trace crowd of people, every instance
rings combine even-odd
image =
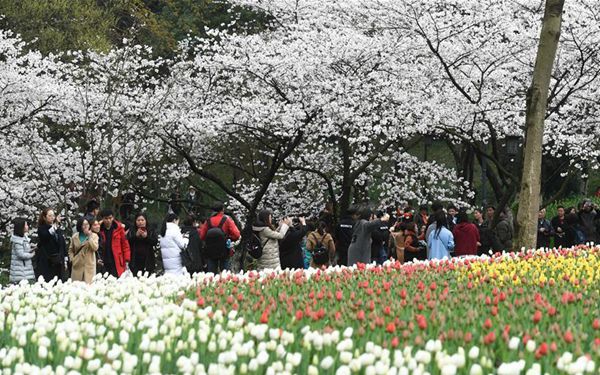
[[[337,265],[351,266],[360,263],[382,263],[388,259],[395,259],[401,262],[477,255],[513,250],[514,221],[511,209],[506,208],[497,214],[494,205],[468,212],[453,205],[444,206],[440,203],[420,206],[416,212],[410,207],[397,207],[375,212],[369,206],[349,208],[337,221],[333,211],[326,209],[310,220],[301,215],[275,220],[270,210],[260,211],[253,222],[251,235],[242,247],[239,225],[231,215],[226,215],[223,202],[215,202],[212,206],[212,215],[205,220],[189,214],[180,226],[179,214],[171,207],[158,231],[151,226],[146,215],[141,212],[133,215],[131,221],[123,222],[116,220],[112,209],[102,209],[96,201],[90,201],[84,215],[77,219],[72,237],[66,242],[62,217],[49,207],[40,213],[37,223],[37,245],[32,245],[29,238],[30,224],[26,219],[15,219],[9,280],[15,284],[23,280],[33,281],[40,277],[47,281],[57,278],[91,283],[97,273],[120,277],[127,272],[134,274],[157,272],[157,262],[161,263],[165,274],[204,272],[218,273],[232,268],[231,260],[236,250],[249,254],[254,269],[296,269]],[[600,236],[600,212],[590,200],[584,200],[578,208],[558,206],[556,217],[548,221],[545,208],[539,211],[537,247],[568,247],[589,242],[597,243]]]

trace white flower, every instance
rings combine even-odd
[[[46,346],[39,346],[38,351],[38,356],[42,359],[46,359],[48,355],[48,351]]]
[[[316,366],[312,365],[311,364],[308,368],[307,374],[310,375],[318,375],[319,373],[318,368]]]
[[[478,358],[479,357],[479,353],[480,351],[478,347],[476,345],[469,350],[468,357],[473,360]]]
[[[322,360],[320,364],[321,368],[325,370],[329,370],[334,363],[334,359],[330,356],[327,356]]]
[[[352,373],[352,371],[348,366],[342,365],[337,370],[335,374],[338,375],[351,375]]]
[[[483,371],[482,367],[478,364],[473,364],[469,372],[469,375],[483,375]]]
[[[120,342],[122,345],[126,345],[128,343],[129,339],[129,334],[127,331],[123,330],[121,330],[119,334],[119,338]]]
[[[526,375],[541,375],[542,373],[541,365],[538,363],[534,363],[530,369],[526,372]]]
[[[508,345],[509,349],[513,350],[517,350],[519,347],[520,343],[520,339],[516,337],[512,337],[510,340]]]
[[[428,352],[423,350],[419,350],[415,355],[415,357],[414,357],[417,362],[425,364],[429,364],[431,361],[431,354]]]
[[[343,337],[347,338],[351,338],[353,334],[353,328],[349,327],[345,329],[343,333]]]
[[[340,362],[347,365],[348,364],[351,362],[352,358],[353,358],[352,353],[345,351],[344,351],[340,353]]]
[[[260,366],[264,365],[268,362],[269,358],[268,352],[262,351],[258,354],[257,359],[257,361]]]
[[[101,364],[100,359],[94,359],[90,361],[89,361],[86,368],[88,372],[95,372],[100,368]]]
[[[526,350],[532,353],[534,352],[536,348],[536,344],[534,340],[529,340],[526,345]]]
[[[445,365],[441,370],[441,374],[444,375],[455,375],[457,372],[457,367],[452,364],[447,364],[449,365]]]

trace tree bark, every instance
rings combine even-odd
[[[545,10],[531,86],[528,90],[526,101],[526,117],[525,144],[522,175],[519,199],[519,208],[517,216],[518,230],[515,249],[524,248],[535,248],[537,236],[537,215],[540,203],[542,151],[543,133],[551,75],[559,41],[564,3],[565,0],[546,0]]]

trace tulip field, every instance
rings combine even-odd
[[[600,349],[600,248],[580,247],[566,250],[536,251],[479,258],[409,264],[389,262],[381,266],[364,266],[318,270],[213,275],[203,274],[186,277],[97,278],[91,286],[77,282],[6,286],[0,292],[0,365],[3,374],[20,373],[97,374],[153,374],[166,373],[205,374],[492,374],[574,374],[599,373]]]

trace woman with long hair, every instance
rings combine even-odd
[[[388,247],[391,258],[395,258],[399,263],[404,263],[405,241],[405,232],[407,225],[404,221],[398,220],[392,229],[389,241]]]
[[[307,237],[306,249],[312,253],[311,267],[316,268],[329,266],[333,261],[335,254],[335,243],[330,233],[328,233],[328,225],[325,221],[320,221],[316,230],[309,233]]]
[[[140,212],[135,215],[133,225],[127,233],[127,237],[130,247],[132,261],[131,268],[132,274],[137,275],[139,271],[143,273],[146,272],[153,273],[155,269],[155,258],[154,249],[158,242],[158,238],[156,233],[150,226],[146,215]]]
[[[104,256],[105,246],[103,238],[100,234],[101,228],[101,224],[99,220],[95,218],[88,219],[90,227],[90,231],[98,236],[98,249],[96,252],[96,273],[103,274],[105,273],[104,262],[103,263]]]
[[[436,226],[434,230],[430,233],[427,241],[429,250],[428,259],[437,259],[450,258],[450,252],[453,251],[455,245],[453,235],[448,228],[448,221],[445,213],[442,209],[436,212],[434,217]]]
[[[98,249],[98,235],[91,231],[89,221],[83,217],[77,220],[76,227],[76,232],[71,238],[68,253],[72,265],[71,278],[74,281],[83,281],[91,285],[93,277],[96,273],[96,253]]]
[[[61,279],[65,272],[66,245],[61,226],[61,219],[60,215],[55,215],[55,211],[50,208],[45,208],[41,213],[38,219],[38,227],[37,231],[38,239],[37,266],[37,271],[39,275],[43,276],[44,280],[48,282],[55,278]]]
[[[178,225],[179,219],[177,215],[173,213],[169,213],[166,217],[162,225],[160,243],[161,253],[165,274],[172,274],[181,275],[184,273],[184,269],[182,261],[181,252],[188,245],[184,238]]]
[[[13,234],[11,238],[11,260],[9,277],[9,281],[16,284],[23,280],[27,280],[30,282],[35,282],[35,274],[32,260],[35,254],[35,251],[31,249],[28,235],[29,231],[29,225],[26,219],[18,218],[13,221]]]
[[[291,224],[291,222],[289,218],[282,219],[277,229],[272,223],[272,212],[268,210],[261,210],[257,216],[257,220],[253,226],[253,231],[257,233],[263,247],[263,251],[262,255],[257,261],[257,269],[260,270],[281,268],[279,252],[279,240],[282,240],[285,236]]]

